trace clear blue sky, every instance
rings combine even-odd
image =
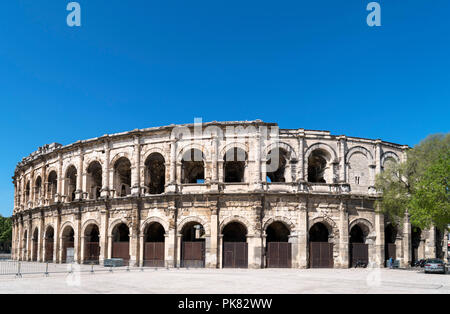
[[[208,121],[260,119],[277,123],[284,128],[326,129],[335,134],[382,139],[412,146],[430,133],[449,132],[450,100],[450,0],[379,1],[382,9],[382,27],[369,29],[366,22],[368,0],[322,1],[186,0],[80,0],[82,11],[82,28],[69,28],[66,24],[68,0],[16,0],[2,2],[0,9],[0,100],[2,111],[0,117],[2,153],[0,157],[0,214],[11,215],[13,205],[13,188],[11,177],[17,162],[43,144],[54,142],[65,144],[109,133],[174,123],[191,123],[196,116]]]

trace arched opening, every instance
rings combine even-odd
[[[412,256],[411,257],[411,261],[413,265],[420,259],[419,256],[419,250],[421,239],[421,229],[417,227],[412,227],[411,241],[411,245],[412,247],[411,252]]]
[[[152,222],[146,227],[144,234],[145,243],[144,244],[144,265],[151,267],[165,267],[165,229],[160,223],[156,222]]]
[[[330,154],[326,151],[321,149],[317,149],[312,152],[308,158],[308,182],[315,183],[329,183],[330,179],[330,170],[328,164],[331,159]]]
[[[349,248],[350,262],[350,266],[355,266],[361,263],[368,265],[369,261],[368,252],[369,252],[368,245],[366,242],[366,238],[368,234],[368,230],[364,226],[357,224],[351,228],[349,235],[349,241],[350,243]]]
[[[90,199],[96,199],[100,198],[102,186],[102,168],[101,164],[97,161],[94,161],[89,164],[89,166],[87,170],[88,177],[87,178],[87,187]]]
[[[333,243],[329,242],[330,234],[329,230],[324,223],[318,222],[311,227],[309,231],[309,266],[312,268],[333,268],[334,263],[333,258]]]
[[[35,199],[34,201],[38,203],[41,198],[42,190],[42,180],[40,176],[38,176],[35,182],[35,191],[34,195]]]
[[[114,166],[114,184],[116,192],[119,197],[124,197],[131,194],[131,164],[129,160],[125,157],[120,157],[116,162]]]
[[[182,160],[182,170],[181,177],[182,183],[187,184],[200,184],[204,183],[205,177],[204,161],[203,154],[200,150],[196,149],[192,149],[184,153]]]
[[[286,225],[281,222],[274,222],[268,226],[266,230],[266,264],[268,268],[291,268],[292,262],[292,250],[291,243],[289,243],[289,238],[290,232]]]
[[[38,261],[38,252],[39,236],[39,232],[38,228],[35,228],[32,239],[33,244],[32,251],[32,261]]]
[[[75,196],[77,179],[77,169],[72,165],[67,169],[66,174],[66,189],[65,193],[67,197],[69,202],[75,200]]]
[[[395,226],[394,227],[392,223],[389,223],[385,228],[385,261],[389,260],[391,257],[394,261],[396,258],[396,244],[395,244],[397,236],[397,230]]]
[[[122,223],[116,226],[115,226],[112,232],[112,258],[119,258],[123,259],[124,263],[127,264],[130,259],[130,246],[129,227],[124,223]]]
[[[72,227],[70,226],[66,226],[63,231],[62,236],[62,263],[72,263],[75,261],[74,258],[74,231]]]
[[[287,173],[286,169],[288,161],[287,152],[283,149],[276,148],[270,151],[268,157],[269,158],[267,162],[266,171],[268,179],[269,178],[268,182],[274,182],[272,183],[281,182],[287,182],[286,177]]]
[[[239,148],[232,148],[227,151],[223,159],[224,161],[224,182],[229,183],[234,183],[245,182],[245,172],[247,161],[247,153],[243,149]]]
[[[223,268],[248,268],[248,252],[247,235],[247,231],[246,227],[242,224],[238,222],[231,222],[224,227],[222,232],[223,236]]]
[[[165,187],[165,174],[166,170],[164,157],[158,153],[153,153],[145,160],[145,185],[149,194],[160,194],[164,193]]]
[[[25,192],[25,200],[27,204],[30,199],[30,181],[28,181],[26,185]]]
[[[52,262],[54,258],[54,229],[52,226],[48,226],[46,231],[45,234],[45,254],[44,261],[47,262]]]
[[[197,222],[193,221],[185,224],[181,231],[182,240],[181,251],[181,267],[205,267],[205,231],[203,225]]]
[[[53,201],[57,192],[57,175],[56,171],[51,171],[48,177],[48,181],[47,194],[49,199]]]
[[[98,226],[95,224],[91,224],[86,227],[84,237],[85,235],[85,250],[84,263],[93,264],[99,264],[100,248],[100,235]]]

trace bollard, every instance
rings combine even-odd
[[[109,272],[112,273],[113,273],[112,266],[109,267]]]
[[[95,264],[91,263],[91,269],[90,273],[93,274],[94,274],[94,265]]]
[[[46,268],[44,276],[47,277],[49,277],[49,264],[47,261],[46,266]]]

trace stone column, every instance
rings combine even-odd
[[[134,135],[134,157],[133,164],[131,170],[131,191],[132,195],[140,195],[140,171],[141,165],[140,167],[141,162],[140,153],[141,151],[140,138],[137,134],[135,137]]]
[[[262,239],[262,247],[261,252],[262,250],[262,255],[261,268],[263,268],[263,269],[267,267],[267,235],[265,231],[264,231],[261,237]]]
[[[169,183],[167,187],[167,192],[176,192],[176,173],[177,169],[176,160],[177,140],[176,139],[172,139],[170,145],[170,162],[169,179]]]
[[[28,224],[27,243],[27,253],[26,260],[29,261],[31,260],[32,256],[32,248],[33,250],[32,239],[33,234],[32,225],[32,218],[31,213],[28,218]]]
[[[176,237],[176,244],[177,242],[176,249],[176,256],[175,267],[181,267],[181,252],[182,236],[181,234],[177,232]]]
[[[212,204],[211,207],[211,211],[210,224],[211,228],[210,233],[210,245],[209,250],[206,251],[206,267],[211,268],[217,268],[218,264],[217,262],[218,250],[218,211],[217,204]]]
[[[44,239],[45,229],[44,231],[45,225],[45,216],[43,211],[41,211],[40,224],[39,231],[38,254],[38,258],[37,260],[41,262],[44,262],[45,258],[44,251]]]
[[[133,219],[132,228],[130,228],[130,266],[137,266],[137,264],[139,260],[139,237],[140,235],[139,220],[135,219]],[[136,208],[132,211],[137,211],[138,209]],[[133,216],[137,215],[136,212]]]
[[[42,174],[41,198],[43,199],[43,205],[47,205],[46,201],[47,199],[48,182],[47,173],[47,167],[44,163],[43,167]]]
[[[80,237],[80,262],[82,265],[85,261],[86,263],[86,249],[85,251],[86,245],[86,235],[85,237],[84,234]]]
[[[403,259],[401,267],[410,267],[411,265],[411,260],[412,256],[411,249],[412,251],[411,236],[411,224],[409,220],[409,215],[410,214],[406,213],[403,226]]]
[[[349,232],[348,228],[349,226],[348,215],[347,204],[347,200],[342,200],[341,198],[340,209],[339,232],[339,258],[338,267],[343,268],[349,268]]]
[[[80,263],[81,261],[81,213],[81,209],[79,209],[79,210],[75,217],[75,221],[74,228],[75,228],[74,233],[74,259],[75,263]]]
[[[217,192],[219,189],[218,180],[219,176],[218,171],[219,173],[218,166],[218,162],[219,156],[218,158],[219,150],[219,144],[218,139],[216,135],[213,135],[212,142],[212,153],[211,178],[211,186],[210,188],[211,192]]]
[[[308,235],[309,231],[308,216],[308,211],[307,204],[303,203],[299,200],[300,205],[298,207],[298,227],[297,231],[298,235],[297,244],[298,248],[297,249],[298,254],[294,256],[294,249],[293,252],[293,257],[296,256],[297,261],[296,262],[298,268],[307,268],[308,266],[309,253],[308,250],[309,246],[308,245]]]
[[[262,247],[261,242],[261,236],[259,235],[254,234],[252,235],[247,235],[248,251],[248,267],[251,269],[256,269],[261,268]]]
[[[57,188],[57,200],[53,200],[56,201],[61,201],[61,196],[62,196],[64,192],[63,187],[63,164],[62,153],[58,153],[58,172],[57,177],[58,175],[57,181],[58,179]]]
[[[384,267],[385,253],[385,237],[384,228],[385,230],[384,223],[384,216],[379,210],[379,208],[377,208],[375,214],[375,231],[376,235],[375,244],[375,256],[374,260],[377,267]]]
[[[144,265],[145,260],[144,257],[144,248],[145,244],[144,239],[144,234],[140,234],[139,237],[139,263],[138,263],[140,267],[143,267]]]
[[[110,197],[109,196],[109,189],[110,185],[109,181],[110,165],[110,151],[109,142],[107,138],[104,143],[104,147],[105,155],[102,172],[102,184],[101,197],[106,198]]]
[[[344,136],[340,136],[339,139],[339,152],[338,150],[339,156],[338,154],[339,162],[339,182],[343,183],[347,183],[346,170],[346,162],[345,158],[346,150],[346,137]]]
[[[108,254],[108,226],[109,214],[107,210],[108,209],[102,209],[100,212],[100,231],[99,229],[100,237],[99,242],[100,248],[100,254],[99,258],[100,264],[103,264],[104,260],[109,257]]]
[[[83,196],[83,189],[84,191],[83,182],[83,165],[84,157],[83,148],[80,144],[79,151],[79,160],[77,172],[77,187],[75,193],[75,199],[77,200],[81,200]],[[75,248],[75,252],[77,251]]]
[[[58,263],[56,262],[60,261],[59,247],[60,241],[60,236],[61,218],[59,208],[56,212],[56,219],[54,231],[54,246],[53,259],[54,263]]]
[[[428,237],[426,238],[425,245],[425,258],[436,258],[436,231],[434,227],[431,227],[428,232]]]
[[[174,228],[169,227],[169,229],[166,233],[165,238],[165,261],[166,267],[174,267],[176,266],[175,247],[175,242],[177,239],[176,235],[175,230]]]
[[[290,235],[289,236],[288,242],[291,244],[292,252],[291,257],[292,255],[292,268],[299,268],[298,258],[297,258],[299,254],[298,235],[294,234]],[[266,239],[264,239],[264,245],[266,248]]]
[[[218,239],[218,263],[219,267],[217,268],[222,269],[223,267],[223,235],[221,234],[219,234]]]
[[[18,233],[19,231],[18,240],[18,258],[19,260],[23,260],[23,219],[24,218],[20,217],[18,219],[18,229],[19,227]]]
[[[375,156],[375,174],[377,174],[381,173],[381,140],[376,140],[375,143],[376,143]]]
[[[299,129],[297,134],[298,138],[298,155],[297,180],[301,182],[305,180],[304,171],[304,163],[305,165],[304,156],[304,145],[305,147],[304,140],[304,129]]]

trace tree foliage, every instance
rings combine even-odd
[[[0,215],[0,242],[8,242],[12,240],[12,223],[11,218],[7,218],[3,217]]]
[[[407,152],[407,161],[402,163],[392,163],[379,174],[376,179],[376,187],[383,195],[381,200],[377,202],[383,212],[389,216],[393,221],[401,220],[407,211],[410,215],[411,224],[421,228],[426,228],[433,225],[444,231],[450,223],[450,195],[449,186],[450,164],[450,133],[431,135]]]

